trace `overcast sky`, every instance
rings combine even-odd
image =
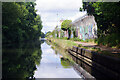
[[[36,4],[37,4],[35,8],[38,10],[37,13],[38,14],[41,16],[42,23],[43,27],[42,32],[45,32],[43,33],[50,31],[52,31],[54,29],[61,19],[65,20],[66,19],[71,19],[72,21],[76,19],[78,17],[84,15],[84,13],[80,12],[79,13],[79,8],[82,7],[82,0],[36,0]]]

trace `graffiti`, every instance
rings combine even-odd
[[[71,38],[73,38],[73,32],[71,30]]]
[[[69,37],[70,38],[77,37],[84,40],[88,39],[92,39],[97,37],[97,25],[95,21],[94,16],[88,16],[88,15],[85,17],[80,19],[81,18],[77,18],[80,20],[73,21],[72,23],[73,27],[72,25],[71,35],[68,35],[68,31],[63,31],[60,33],[59,34],[60,36],[58,37]]]
[[[81,20],[79,20],[79,23],[82,23],[80,24],[72,23],[75,24],[77,26],[79,26],[79,30],[76,31],[77,35],[79,38],[84,40],[87,39],[92,39],[96,37],[97,37],[97,26],[93,16],[87,16],[87,17]]]

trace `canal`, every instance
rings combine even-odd
[[[69,60],[64,54],[64,50],[62,53],[57,51],[53,46],[43,41],[39,41],[41,42],[34,42],[24,43],[17,45],[19,44],[11,44],[3,45],[2,54],[3,52],[2,59],[2,78],[18,78],[18,80],[21,80],[26,78],[29,79],[49,78],[75,78],[79,79],[83,77],[73,68],[71,60]]]
[[[63,61],[60,59],[63,59],[63,57],[60,53],[55,51],[55,50],[51,48],[51,45],[49,45],[45,42],[41,45],[42,53],[42,58],[40,64],[41,65],[37,65],[37,70],[36,70],[34,75],[36,79],[37,78],[81,78],[80,74],[79,76],[78,74],[74,69],[70,63],[69,60],[67,63],[67,59]],[[40,74],[41,73],[43,74]]]

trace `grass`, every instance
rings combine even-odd
[[[89,50],[94,51],[102,55],[109,56],[117,58],[120,58],[120,54],[118,53],[119,54],[114,54],[109,51],[103,51],[99,48],[91,47],[82,46],[78,46],[78,47],[83,48]]]
[[[75,46],[89,50],[94,51],[100,54],[108,56],[117,57],[117,58],[120,58],[120,54],[113,54],[110,52],[109,51],[103,51],[100,48],[96,48],[96,47],[86,47],[86,46],[82,46],[81,44],[78,44],[74,42],[73,40],[61,39],[60,38],[49,38],[49,40],[51,40],[52,43],[56,46],[63,48],[63,49],[69,49],[69,48],[72,48],[73,46]],[[93,40],[88,41],[88,42],[92,42]],[[114,46],[113,48],[115,48]],[[86,41],[87,42],[87,41]]]
[[[55,44],[57,46],[59,46],[65,49],[72,48],[74,46],[78,46],[78,44],[73,41],[61,39],[51,38],[48,39],[52,41],[51,42]]]
[[[90,47],[83,46],[80,44],[79,43],[78,47],[82,48],[93,51],[100,52],[102,51],[100,48]]]
[[[100,37],[95,40],[98,44],[98,45],[102,45],[110,47],[113,47],[120,48],[120,36],[119,38],[120,34],[118,33],[114,33],[110,34],[105,36],[106,35],[100,35]]]

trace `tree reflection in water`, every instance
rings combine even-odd
[[[71,68],[71,64],[69,60],[69,59],[62,57],[61,58],[61,65],[65,68]]]
[[[63,55],[61,57],[60,55],[61,65],[65,68],[71,68],[72,64],[73,64],[73,60],[72,59],[68,53],[65,49],[55,45],[47,41],[48,46],[49,45],[53,45],[51,47],[55,52],[56,55],[59,54]]]
[[[39,65],[40,63],[42,51],[41,50],[41,43],[43,43],[43,41],[39,41],[41,42],[27,43],[22,43],[18,45],[19,44],[5,45],[3,43],[2,56],[2,79],[9,78],[17,78],[17,80],[19,79],[22,80],[28,78],[33,78],[34,72],[36,69],[36,65]]]

